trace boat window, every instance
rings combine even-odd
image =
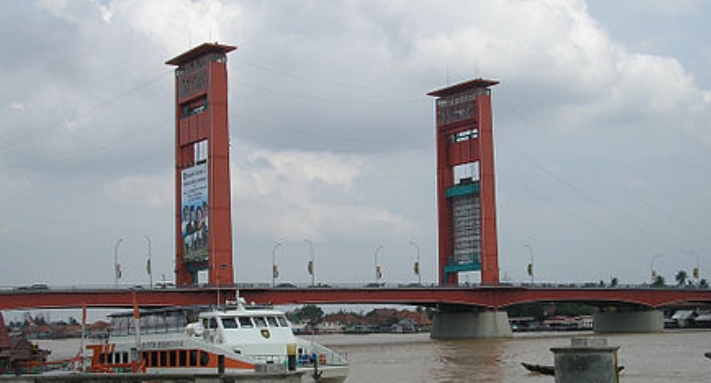
[[[129,363],[129,357],[128,352],[123,352],[122,355],[122,362],[125,363]]]
[[[158,366],[158,353],[155,351],[151,351],[150,354],[150,365],[153,366]]]
[[[269,316],[271,317],[266,317],[266,318],[268,322],[270,327],[279,327],[279,325],[275,317]]]
[[[209,321],[209,329],[216,329],[217,327],[217,322],[216,318],[210,318]]]
[[[265,319],[262,317],[254,317],[255,323],[257,327],[267,327],[267,325]]]
[[[160,354],[160,366],[163,367],[167,366],[167,359],[168,359],[167,355],[167,351],[161,351]]]
[[[190,350],[190,354],[189,363],[191,367],[193,367],[197,366],[197,350]]]
[[[177,351],[173,350],[171,351],[169,351],[169,366],[171,367],[175,367],[177,363],[177,354],[176,356]]]
[[[224,317],[226,318],[221,318],[223,328],[228,329],[233,329],[238,328],[237,322],[234,317]]]
[[[252,321],[250,317],[239,317],[239,323],[240,327],[245,328],[252,328],[253,326]]]
[[[210,358],[209,354],[207,352],[201,351],[200,352],[200,365],[203,366],[203,367],[208,365]]]
[[[132,318],[129,323],[128,330],[128,334],[131,335],[135,334],[135,327],[136,329],[135,322],[137,320]],[[140,318],[139,320],[139,325],[140,323]],[[140,329],[140,324],[139,327]]]
[[[124,336],[128,334],[128,319],[126,318],[113,318],[112,321],[112,330],[111,328],[112,335],[117,336]]]
[[[187,364],[187,350],[179,350],[179,366],[186,366]]]
[[[181,332],[188,323],[187,319],[184,313],[180,312],[175,312],[170,318],[170,330],[174,332]]]
[[[141,317],[140,319],[141,333],[157,333],[160,327],[159,320],[160,322],[160,317],[157,315],[149,315],[151,316]]]
[[[283,317],[277,317],[278,320],[280,325],[283,327],[287,327],[289,326],[287,320]]]

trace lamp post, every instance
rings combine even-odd
[[[307,268],[307,270],[311,276],[311,286],[315,288],[315,256],[314,252],[313,243],[309,240],[304,238],[304,242],[309,245],[310,253],[311,258]]]
[[[699,259],[699,257],[697,253],[693,251],[690,250],[689,253],[695,257],[695,262],[696,260],[695,267],[692,274],[695,279],[696,279],[697,283],[699,282],[700,278]]]
[[[378,255],[380,251],[383,247],[384,246],[380,245],[376,248],[374,255],[375,276],[375,281],[376,285],[379,285],[379,281],[382,275],[381,272],[378,260]]]
[[[535,284],[534,283],[534,256],[532,248],[532,246],[528,244],[524,244],[524,248],[528,248],[530,255],[530,262],[528,266],[527,271],[529,275],[531,278],[531,285]]]
[[[114,276],[115,288],[118,288],[118,280],[120,279],[121,275],[120,265],[118,262],[118,250],[119,246],[123,241],[123,239],[119,239],[116,243],[115,245],[114,252]]]
[[[149,276],[149,284],[150,288],[153,288],[152,271],[152,246],[150,238],[146,235],[144,235],[144,237],[147,241],[148,245],[148,257],[146,265],[146,270]]]
[[[662,254],[655,254],[652,258],[650,263],[650,267],[652,283],[653,285],[656,281],[656,273],[654,269],[654,263],[656,259],[662,256]]]
[[[409,241],[409,242],[416,250],[416,260],[414,266],[414,271],[415,273],[418,277],[418,285],[421,285],[420,264],[420,253],[418,245],[413,241]]]
[[[283,243],[279,242],[273,247],[272,256],[272,287],[275,287],[276,278],[278,277],[278,268],[276,262],[276,251],[278,247],[282,245],[282,244]]]

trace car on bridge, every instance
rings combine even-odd
[[[49,289],[49,285],[42,283],[36,283],[29,286],[21,286],[14,289],[18,290],[45,290]]]

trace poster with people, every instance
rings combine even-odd
[[[208,170],[207,163],[203,163],[182,171],[181,233],[182,231],[183,260],[187,262],[203,262],[208,260],[208,237],[209,233],[208,226]]]

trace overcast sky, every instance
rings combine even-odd
[[[174,172],[173,69],[163,62],[203,42],[218,42],[239,47],[228,55],[233,237],[236,281],[269,283],[274,244],[283,242],[276,252],[281,282],[308,283],[309,240],[314,244],[317,283],[366,283],[374,280],[374,255],[377,247],[385,283],[416,282],[412,267],[418,245],[423,283],[436,282],[436,242],[434,103],[426,92],[478,77],[500,81],[493,94],[500,269],[502,281],[527,282],[526,266],[533,250],[536,282],[595,282],[616,277],[623,283],[649,282],[651,265],[671,283],[680,268],[690,273],[698,261],[702,277],[711,278],[711,74],[711,42],[708,38],[711,4],[706,1],[387,1],[117,1],[6,1],[0,14],[0,199],[1,287],[43,283],[54,285],[112,285],[114,251],[119,238],[118,256],[124,272],[120,284],[148,284],[145,266],[150,239],[154,261],[154,280],[173,279],[174,237]],[[477,281],[476,274],[461,279]]]

